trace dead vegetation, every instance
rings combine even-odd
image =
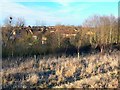
[[[0,73],[1,76],[0,77],[2,77],[2,87],[7,89],[18,88],[117,88],[118,86],[118,72],[119,68],[118,61],[120,57],[120,51],[116,51],[118,52],[112,52],[111,54],[99,55],[101,54],[89,55],[84,57],[80,57],[79,61],[77,57],[70,57],[52,58],[46,59],[44,58],[39,60],[38,65],[38,67],[34,67],[35,63],[33,58],[30,59],[13,66],[11,66],[7,68],[4,67]],[[3,65],[6,64],[4,59],[3,61]]]

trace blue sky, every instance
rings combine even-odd
[[[81,25],[84,21],[84,20],[90,16],[97,14],[100,15],[111,15],[111,14],[117,17],[118,17],[118,0],[106,0],[106,2],[103,1],[105,0],[96,0],[98,1],[92,0],[91,2],[87,0],[67,0],[64,1],[60,0],[38,0],[19,0],[19,2],[16,0],[3,0],[2,2],[1,0],[0,7],[1,12],[0,17],[0,24],[3,25],[4,21],[4,19],[10,16],[12,16],[17,19],[18,17],[20,18],[24,18],[26,23],[26,25],[42,25],[40,24],[49,25],[63,24],[68,25]]]

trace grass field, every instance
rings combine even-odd
[[[35,58],[28,58],[24,60],[19,58],[18,60],[10,60],[12,59],[7,60],[3,60],[2,64],[3,68],[2,71],[0,71],[2,79],[2,86],[4,89],[21,88],[117,88],[119,83],[118,84],[119,78],[118,74],[119,68],[118,60],[120,59],[120,51],[116,51],[109,54],[107,53],[103,55],[100,54],[100,53],[92,55],[82,56],[81,56],[79,60],[77,57],[65,57],[65,56],[58,58],[38,59],[37,63],[34,59]]]

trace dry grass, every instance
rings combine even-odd
[[[74,82],[70,84],[65,84],[60,86],[56,86],[53,88],[65,88],[65,87],[69,88],[73,87],[71,88],[83,88],[82,84],[83,86],[83,84],[90,85],[91,88],[102,88],[103,85],[108,85],[109,88],[116,88],[117,85],[118,87],[118,79],[116,78],[112,80],[111,77],[111,75],[109,75],[106,73],[102,74],[99,74],[95,76],[91,76],[90,78],[85,78],[81,80],[77,81]],[[112,73],[117,74],[117,71],[116,70],[114,71],[109,72],[112,74]],[[101,84],[100,86],[98,85]],[[110,84],[109,82],[110,80]]]
[[[16,65],[13,64],[14,66],[7,67],[7,64],[5,69],[4,67],[3,70],[0,72],[2,76],[2,84],[3,88],[7,88],[20,87],[24,88],[31,87],[41,88],[48,87],[48,88],[55,87],[59,88],[63,87],[72,88],[82,88],[86,87],[95,88],[117,88],[118,84],[118,72],[117,74],[118,68],[118,61],[120,57],[119,55],[120,53],[119,51],[111,54],[112,55],[106,54],[101,56],[98,54],[94,55],[90,55],[83,57],[82,56],[79,60],[75,57],[65,57],[57,58],[41,59],[39,60],[38,67],[35,68],[34,65],[36,64],[34,61],[34,59],[29,59]],[[4,63],[7,61],[3,62]]]
[[[37,84],[39,80],[39,76],[36,74],[30,74],[28,79],[26,81],[31,83],[32,84]]]

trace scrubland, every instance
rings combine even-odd
[[[2,64],[3,67],[1,71],[0,71],[2,79],[2,86],[4,89],[23,88],[118,88],[119,77],[118,73],[120,68],[118,62],[120,58],[120,51],[114,51],[116,52],[102,54],[98,53],[96,54],[92,54],[84,56],[80,56],[80,58],[69,56],[71,57],[67,57],[63,56],[58,58],[54,58],[56,57],[45,59],[47,58],[39,59],[38,57],[37,63],[34,58],[26,58],[24,61],[22,58],[18,58],[15,60],[10,60],[12,59],[6,60],[1,60],[3,61]]]

